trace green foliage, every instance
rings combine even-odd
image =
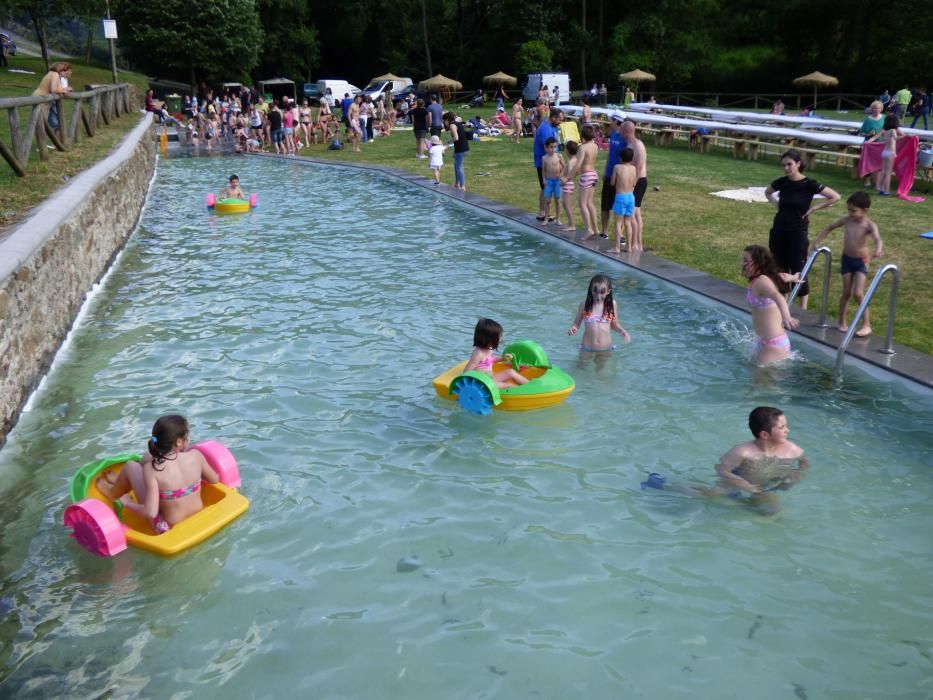
[[[554,55],[552,50],[542,40],[531,40],[521,45],[515,57],[516,70],[521,74],[533,73],[551,70],[553,66]]]
[[[254,0],[202,0],[195,4],[182,0],[161,0],[155,4],[125,0],[118,13],[122,28],[121,45],[139,67],[155,76],[173,75],[187,78],[193,83],[198,80],[219,81],[248,74],[258,63],[262,34]]]

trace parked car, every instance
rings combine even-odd
[[[367,87],[363,89],[362,93],[374,99],[378,96],[383,94],[390,87],[393,98],[398,96],[401,92],[413,86],[411,78],[399,78],[398,80],[386,81],[372,81]]]

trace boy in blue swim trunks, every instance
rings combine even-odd
[[[618,254],[622,252],[621,248],[623,241],[627,241],[629,251],[640,249],[635,247],[636,242],[632,240],[632,225],[635,208],[634,188],[637,181],[637,170],[632,163],[634,159],[634,151],[630,148],[623,148],[620,153],[620,163],[614,167],[610,183],[615,189],[615,198],[612,211],[615,216],[615,232],[616,244],[614,252]],[[623,239],[623,227],[625,232]]]
[[[848,331],[846,316],[847,309],[850,299],[854,297],[857,306],[861,304],[864,296],[864,288],[868,270],[867,264],[869,260],[869,241],[874,240],[874,254],[870,257],[877,260],[883,253],[883,245],[877,225],[868,218],[871,201],[868,194],[860,191],[852,194],[847,200],[847,215],[823,229],[811,245],[811,252],[817,249],[822,241],[836,228],[845,227],[843,252],[841,260],[841,272],[843,279],[843,289],[839,305],[838,330],[844,333]],[[871,334],[868,309],[866,309],[861,327],[856,333],[856,337],[865,337]]]
[[[557,138],[549,137],[545,142],[545,154],[542,158],[542,173],[545,183],[543,195],[545,204],[544,211],[545,215],[542,225],[546,225],[555,220],[550,215],[551,200],[555,201],[556,223],[560,227],[560,200],[562,196],[562,184],[561,179],[564,169],[564,162],[562,157],[558,152]]]

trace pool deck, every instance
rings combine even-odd
[[[448,185],[435,186],[430,179],[401,169],[376,165],[328,160],[303,156],[291,157],[264,153],[249,155],[375,172],[400,179],[414,186],[505,218],[514,224],[574,246],[612,262],[625,265],[746,313],[745,287],[715,277],[646,252],[615,254],[611,239],[582,240],[584,231],[562,232],[553,227],[542,227],[532,213],[470,192],[461,192]],[[933,357],[895,343],[893,356],[882,353],[885,328],[866,339],[853,338],[846,352],[846,364],[852,364],[853,359],[866,370],[877,368],[897,375],[926,389],[933,389]],[[819,315],[794,307],[793,314],[801,323],[791,334],[796,338],[804,338],[834,358],[844,335],[831,323],[825,328],[818,327]]]

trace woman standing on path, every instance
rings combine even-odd
[[[779,270],[793,274],[801,272],[806,261],[809,247],[808,228],[810,213],[832,206],[841,196],[830,188],[804,175],[805,166],[801,161],[801,153],[795,149],[790,149],[782,155],[781,162],[785,175],[770,184],[765,193],[769,201],[778,209],[769,237],[769,248]],[[809,287],[805,280],[801,287],[799,296],[801,309],[807,309]],[[818,193],[825,197],[825,201],[812,207],[813,197]],[[780,198],[774,196],[776,192],[780,192]]]

